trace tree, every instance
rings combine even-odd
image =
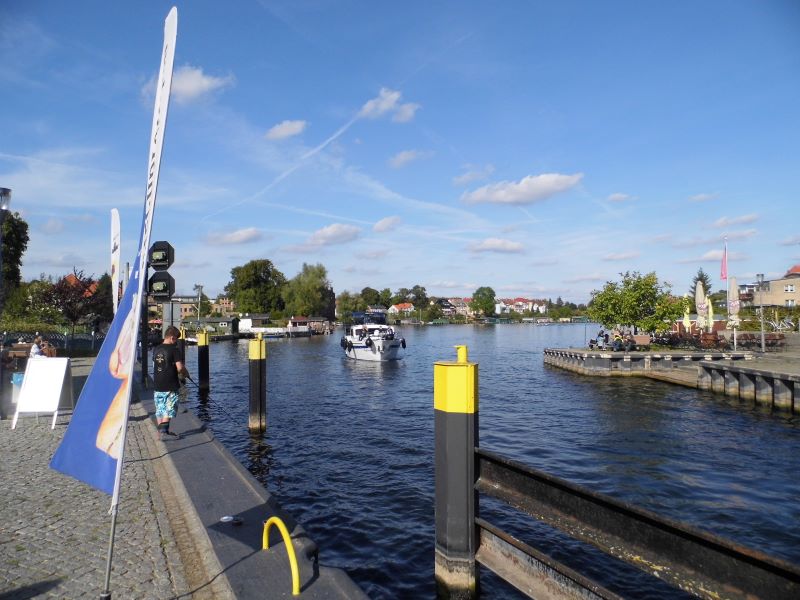
[[[474,311],[479,312],[485,316],[491,316],[495,314],[496,296],[494,290],[490,287],[480,287],[473,293],[472,300],[472,307]]]
[[[360,294],[363,301],[368,305],[376,305],[380,303],[380,292],[373,288],[369,287],[366,287],[362,289]]]
[[[357,311],[358,309],[358,302],[360,301],[360,297],[347,291],[344,291],[337,295],[336,302],[338,310],[339,319],[346,323],[350,323],[352,320],[352,312]]]
[[[286,311],[293,315],[324,316],[332,320],[333,316],[330,299],[333,294],[332,288],[327,276],[327,271],[322,264],[308,265],[304,263],[300,273],[288,282],[284,288],[283,295]]]
[[[417,309],[425,309],[429,305],[429,301],[427,293],[425,287],[418,285],[416,285],[411,289],[410,294],[412,297],[412,302]]]
[[[13,319],[26,322],[59,325],[63,324],[64,320],[61,314],[52,302],[52,289],[54,285],[52,277],[42,274],[39,279],[35,279],[28,282],[21,282],[19,286],[10,293],[4,306],[3,319]]]
[[[267,259],[255,259],[242,266],[234,267],[231,271],[231,280],[225,287],[225,291],[241,312],[254,313],[264,313],[283,310],[284,306],[282,291],[286,283],[286,277]]]
[[[82,270],[73,269],[73,273],[62,278],[50,289],[50,300],[53,306],[60,312],[63,317],[71,326],[73,336],[78,323],[94,324],[99,318],[103,298],[95,294],[97,284],[91,276],[85,276]]]
[[[693,300],[695,298],[697,283],[698,281],[702,281],[704,293],[707,295],[711,294],[711,288],[712,284],[709,276],[701,267],[693,279],[692,284],[690,290],[690,295]]]
[[[19,213],[8,213],[2,223],[2,261],[2,280],[0,280],[0,310],[4,305],[4,299],[21,284],[21,271],[22,257],[29,243],[28,224],[20,217]]]
[[[409,301],[411,295],[411,291],[406,288],[399,288],[395,293],[391,300],[391,305],[395,304],[404,303]]]
[[[384,288],[380,293],[380,299],[379,303],[386,308],[389,308],[392,304],[392,294],[390,288]]]
[[[588,313],[591,319],[607,327],[621,325],[652,332],[657,332],[669,329],[675,321],[679,319],[688,305],[688,299],[671,296],[669,284],[659,284],[655,271],[642,276],[639,272],[621,274],[622,282],[607,282],[602,291],[592,291],[592,298],[588,307]]]
[[[112,283],[110,275],[106,273],[97,280],[97,287],[94,292],[95,308],[100,323],[111,323],[114,317],[113,308]]]

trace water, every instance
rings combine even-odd
[[[373,598],[434,598],[434,547],[433,362],[455,359],[454,345],[467,344],[471,361],[480,364],[480,446],[576,483],[674,519],[680,520],[791,562],[800,563],[800,420],[701,392],[646,379],[588,378],[543,365],[543,348],[583,345],[590,333],[584,325],[503,325],[401,328],[409,346],[402,361],[381,364],[346,360],[339,345],[341,329],[335,335],[268,342],[268,431],[262,436],[250,436],[246,430],[248,395],[247,341],[216,343],[211,346],[211,401],[202,405],[191,397],[191,405],[217,436],[305,528],[320,547],[321,563],[342,568]],[[593,552],[565,542],[559,535],[496,503],[482,498],[480,515],[598,578],[618,593],[641,598],[676,597],[651,578],[616,562],[611,568]],[[517,592],[482,568],[482,590],[486,598],[519,598]],[[196,374],[196,351],[190,347],[186,359],[191,372]]]

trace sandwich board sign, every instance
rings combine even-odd
[[[14,416],[12,422],[12,429],[15,429],[18,418],[21,413],[53,413],[52,430],[55,426],[59,407],[68,404],[74,408],[74,404],[72,392],[72,378],[69,358],[54,358],[32,358],[28,360]]]

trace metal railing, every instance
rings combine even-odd
[[[496,498],[579,541],[593,545],[607,554],[630,564],[700,598],[767,598],[771,600],[800,598],[800,569],[796,566],[744,547],[696,528],[657,515],[536,470],[488,451],[475,448],[475,460],[478,492]],[[536,580],[541,587],[546,581],[557,582],[567,596],[580,589],[588,596],[612,598],[616,595],[481,519],[476,519],[479,542],[476,559],[522,590]]]

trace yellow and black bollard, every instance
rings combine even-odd
[[[478,364],[468,362],[467,346],[457,346],[457,362],[435,362],[434,367],[435,462],[435,575],[438,589],[444,596],[452,598],[473,598],[477,596],[478,577],[475,559],[477,547],[475,516],[477,497],[475,486],[474,450],[478,443]]]
[[[210,386],[209,367],[209,335],[207,331],[197,331],[198,363],[198,388],[201,390],[209,390]]]
[[[259,333],[257,339],[249,341],[249,383],[250,387],[249,404],[249,422],[248,427],[250,432],[259,433],[266,431],[267,421],[266,392],[266,342]]]

